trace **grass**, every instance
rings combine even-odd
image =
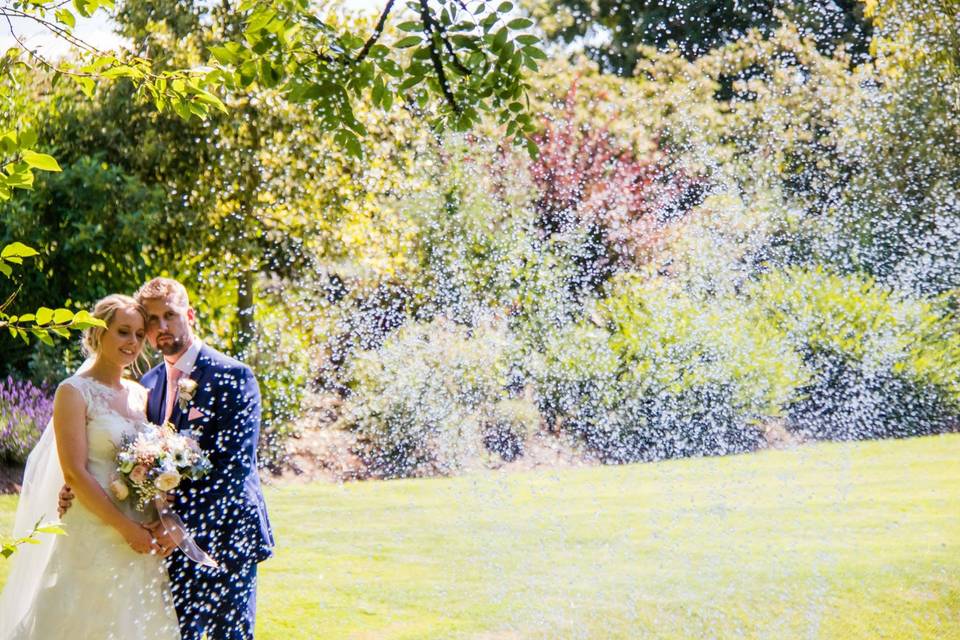
[[[644,465],[547,471],[509,475],[487,473],[457,478],[335,485],[287,485],[267,488],[267,497],[279,542],[276,557],[261,566],[258,639],[380,638],[960,638],[960,434],[910,440],[823,444],[735,457],[676,461]],[[0,498],[0,530],[9,531],[16,498]],[[0,562],[0,583],[8,569]]]

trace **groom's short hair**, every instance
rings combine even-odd
[[[162,277],[157,277],[144,284],[135,294],[136,300],[141,304],[146,300],[166,299],[170,298],[177,304],[186,307],[190,306],[188,293],[185,287],[180,283],[174,279]]]

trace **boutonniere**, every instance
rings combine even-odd
[[[178,402],[181,410],[186,411],[187,407],[194,396],[198,387],[198,383],[194,380],[189,378],[181,378],[178,382]]]

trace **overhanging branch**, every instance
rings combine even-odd
[[[382,34],[388,17],[392,10],[395,0],[389,0],[379,18],[373,32],[364,45],[354,62],[358,63],[365,59],[369,52]]]
[[[426,33],[429,38],[430,56],[440,86],[446,100],[458,116],[462,114],[462,108],[457,102],[449,83],[435,37],[443,40],[436,22],[428,6],[428,0],[419,0],[421,17]]]

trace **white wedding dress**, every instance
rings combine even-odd
[[[41,545],[23,545],[12,559],[14,563],[0,602],[0,640],[49,640],[69,638],[79,640],[178,640],[180,635],[167,573],[160,556],[133,552],[121,535],[76,500],[62,519],[67,535],[41,535]],[[87,404],[88,470],[113,499],[108,487],[115,468],[116,446],[124,435],[135,433],[145,421],[146,389],[125,379],[122,392],[79,374],[62,382],[79,390]],[[22,535],[32,529],[34,517],[53,520],[56,513],[56,491],[62,482],[52,424],[29,459],[14,534]],[[128,516],[142,521],[147,518],[127,504],[114,502]]]

